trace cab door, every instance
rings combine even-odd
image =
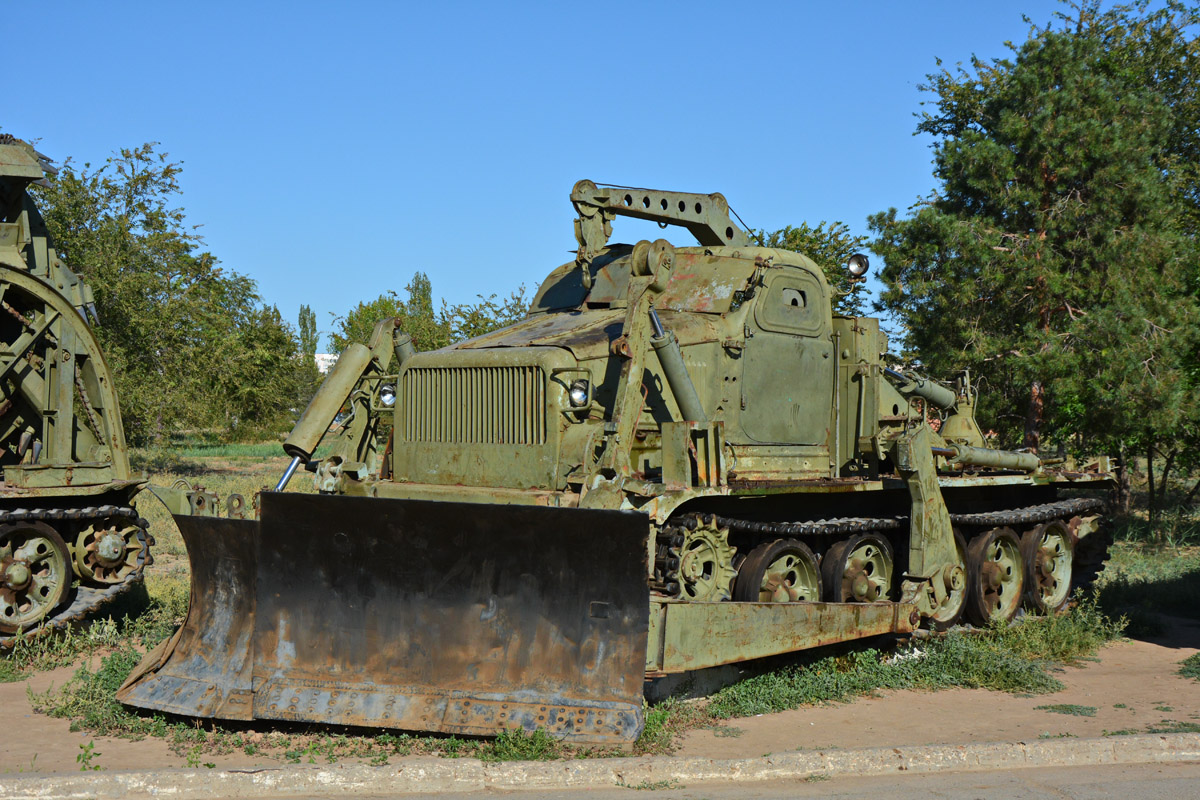
[[[830,337],[831,313],[824,282],[804,267],[784,267],[770,272],[758,297],[746,342],[743,363],[741,420],[744,433],[753,441],[765,444],[827,445],[830,426],[834,362]]]

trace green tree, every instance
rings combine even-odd
[[[526,295],[526,290],[523,285],[500,301],[495,294],[488,297],[478,296],[476,302],[447,306],[444,302],[440,317],[448,329],[450,341],[460,341],[483,335],[497,329],[513,324],[526,316],[530,302]]]
[[[299,349],[301,353],[310,356],[315,355],[317,351],[319,335],[317,329],[316,316],[309,305],[305,304],[300,306],[298,321],[298,327]]]
[[[1188,366],[1195,363],[1198,341],[1196,281],[1200,148],[1200,70],[1195,7],[1172,2],[1152,12],[1145,3],[1102,10],[1098,1],[1084,0],[1048,27],[1034,27],[1010,57],[928,75],[933,110],[922,115],[917,131],[933,135],[937,189],[901,220],[894,209],[869,219],[876,238],[871,248],[884,258],[882,306],[905,326],[905,345],[938,374],[969,368],[988,376],[982,413],[1008,445],[1039,446],[1042,435],[1078,449],[1138,448],[1141,453],[1169,453],[1198,415]]]
[[[319,385],[321,378],[315,358],[319,342],[319,334],[317,329],[316,316],[309,305],[305,304],[300,307],[298,319],[298,348],[302,363],[299,368],[300,375],[298,379],[300,394],[298,398],[298,407],[305,407]]]
[[[377,322],[390,317],[400,318],[400,330],[412,336],[418,350],[438,349],[454,342],[481,335],[516,322],[525,316],[528,306],[524,285],[500,301],[495,294],[488,297],[479,296],[476,302],[450,306],[443,301],[440,310],[435,311],[431,281],[425,273],[417,272],[406,287],[407,298],[402,300],[395,291],[389,291],[372,300],[359,303],[344,316],[334,316],[335,329],[330,335],[331,346],[339,354],[352,342],[366,343]]]
[[[177,430],[217,427],[227,436],[242,435],[249,427],[284,428],[297,398],[293,366],[297,354],[294,331],[272,310],[263,307],[252,279],[222,268],[178,208],[180,167],[150,143],[137,148],[121,150],[96,169],[85,163],[80,170],[67,160],[54,181],[38,190],[40,206],[60,251],[93,287],[100,319],[97,333],[114,374],[128,438],[135,444],[160,443]],[[262,351],[273,348],[269,360]]]
[[[212,345],[218,348],[213,354],[213,362],[222,366],[206,376],[209,389],[208,425],[218,426],[234,439],[250,439],[288,429],[295,416],[303,409],[316,385],[317,374],[314,361],[299,351],[295,334],[274,306],[248,305],[235,315],[220,322],[226,334],[213,340]]]
[[[850,256],[866,248],[868,237],[852,235],[848,226],[842,222],[827,223],[823,221],[814,227],[804,223],[797,227],[789,226],[773,232],[756,231],[752,234],[763,246],[797,252],[807,256],[821,267],[830,285],[836,293],[834,308],[836,313],[854,316],[862,315],[865,311],[864,304],[865,281],[852,279],[845,267]]]
[[[360,302],[344,316],[333,316],[334,329],[330,334],[330,343],[334,352],[340,353],[352,343],[367,343],[377,323],[388,318],[395,317],[401,320],[400,329],[412,336],[418,349],[435,349],[444,345],[448,340],[448,333],[435,317],[429,278],[423,273],[417,272],[406,288],[407,299],[401,299],[396,292],[390,290],[369,301]]]

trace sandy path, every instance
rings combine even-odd
[[[28,697],[28,689],[38,694],[53,686],[60,686],[70,679],[78,667],[69,667],[36,674],[21,682],[0,684],[0,774],[31,773],[78,772],[82,767],[76,760],[81,752],[81,745],[93,744],[91,764],[107,769],[146,769],[188,766],[187,757],[174,754],[163,738],[148,738],[137,741],[70,731],[70,722],[35,713]],[[200,763],[213,763],[221,767],[234,767],[278,764],[278,760],[238,752],[223,756],[205,754],[199,757]]]

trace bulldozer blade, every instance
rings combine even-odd
[[[286,720],[492,736],[510,728],[538,729],[572,742],[631,742],[640,732],[649,613],[646,516],[636,513],[264,492],[260,522],[194,517],[179,517],[193,565],[193,605],[173,651],[159,656],[117,696],[130,705],[195,716]]]
[[[175,519],[185,543],[191,567],[190,605],[184,624],[168,642],[148,653],[117,693],[118,699],[131,705],[179,715],[244,720],[252,719],[250,696],[258,522],[213,517],[176,515]]]

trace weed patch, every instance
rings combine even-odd
[[[57,693],[52,690],[30,696],[34,709],[50,716],[72,720],[72,730],[85,730],[113,735],[132,735],[141,736],[166,729],[161,717],[144,718],[131,713],[115,700],[117,690],[142,657],[132,646],[124,645],[101,659],[99,667],[94,671],[85,666],[80,668],[65,686]]]
[[[1182,662],[1178,671],[1180,675],[1196,680],[1200,680],[1200,652],[1189,657]]]
[[[667,780],[653,781],[644,780],[636,784],[627,784],[623,782],[616,783],[617,787],[639,790],[657,791],[662,790],[679,789],[684,788],[682,784],[676,780],[672,779],[665,779]]]
[[[634,753],[641,755],[666,754],[673,751],[675,738],[684,731],[712,723],[714,717],[702,703],[681,701],[675,698],[669,698],[663,702],[652,705],[646,704],[644,711],[644,729],[634,746]]]
[[[991,640],[995,647],[1018,657],[1069,664],[1094,656],[1101,646],[1123,636],[1127,620],[1120,616],[1114,617],[1106,615],[1095,600],[1082,598],[1069,613],[1042,617],[1025,618],[1018,623],[1002,625],[994,629]]]
[[[1187,721],[1163,720],[1161,722],[1149,725],[1146,729],[1146,733],[1200,733],[1200,723]]]
[[[480,749],[479,756],[483,761],[506,761],[551,760],[563,757],[566,748],[562,742],[552,737],[540,728],[530,733],[518,728],[514,728],[503,732],[485,746]]]
[[[1094,717],[1098,709],[1095,707],[1072,704],[1051,704],[1036,706],[1034,710],[1042,710],[1054,713],[1075,716]]]
[[[880,651],[872,649],[822,659],[810,665],[790,667],[752,677],[717,692],[708,703],[708,711],[714,718],[723,719],[783,711],[804,705],[845,701],[883,689],[936,689],[953,687],[986,688],[1012,692],[1046,693],[1061,688],[1061,683],[1047,672],[1045,661],[1005,651],[995,636],[976,636],[954,633],[939,641],[930,642],[917,659],[885,659]]]
[[[76,761],[80,766],[80,771],[99,771],[103,767],[93,763],[94,759],[103,754],[94,750],[94,742],[89,742],[79,745],[81,752],[76,755]]]
[[[718,725],[720,726],[711,726],[709,729],[716,738],[739,738],[745,733],[744,729],[732,726]]]

